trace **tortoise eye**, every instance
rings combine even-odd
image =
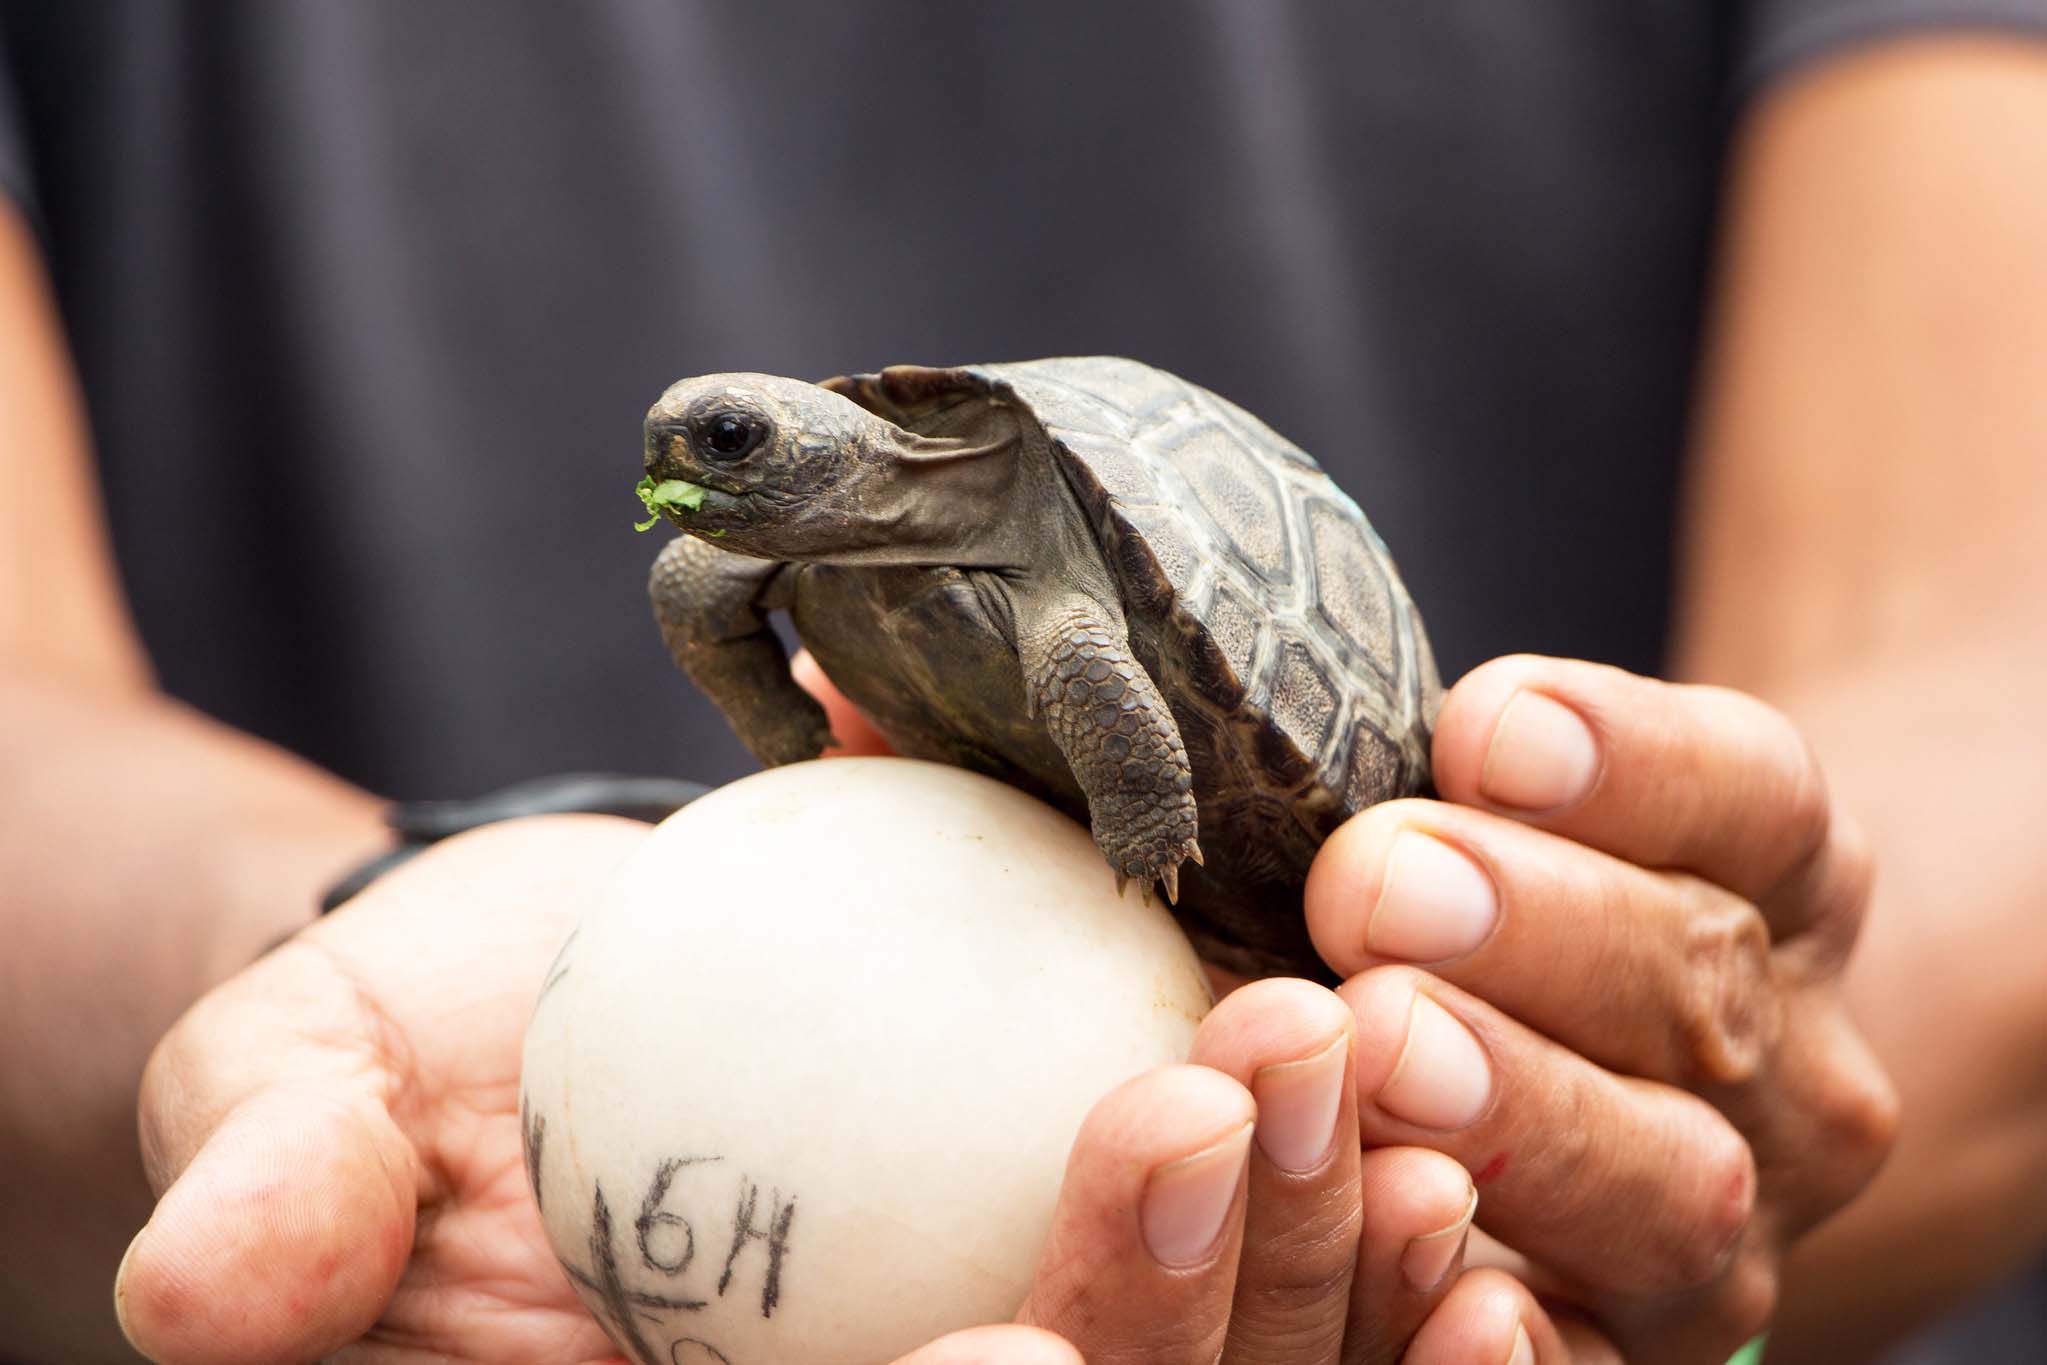
[[[767,423],[749,413],[735,410],[724,410],[710,414],[699,422],[696,431],[696,443],[705,458],[727,462],[740,459],[758,446],[766,433]]]

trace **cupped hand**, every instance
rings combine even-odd
[[[143,1077],[140,1124],[147,1172],[161,1200],[125,1259],[115,1293],[125,1332],[147,1356],[171,1362],[346,1360],[588,1361],[617,1355],[554,1261],[527,1189],[517,1108],[522,1034],[546,967],[596,883],[646,836],[646,825],[603,817],[543,817],[487,827],[436,845],[203,998],[160,1042]]]
[[[1460,1273],[1477,1198],[1471,1179],[1453,1159],[1421,1148],[1360,1149],[1352,1011],[1334,993],[1307,981],[1275,979],[1251,984],[1229,996],[1202,1022],[1187,1065],[1160,1068],[1123,1084],[1094,1107],[1076,1139],[1036,1278],[1017,1320],[1045,1333],[1031,1340],[987,1329],[946,1338],[898,1365],[1079,1365],[1081,1359],[1125,1365],[1381,1365],[1513,1360],[1516,1347],[1558,1352],[1563,1343],[1545,1318],[1502,1313],[1494,1277]],[[1418,1333],[1438,1343],[1421,1349]]]
[[[162,1361],[608,1361],[620,1358],[551,1255],[527,1186],[517,1104],[522,1035],[547,965],[596,884],[644,838],[646,826],[600,817],[543,817],[488,827],[435,846],[206,996],[164,1038],[145,1073],[140,1116],[147,1168],[161,1201],[127,1256],[115,1291],[125,1330],[144,1353]],[[1359,1152],[1349,1010],[1333,994],[1304,982],[1271,982],[1237,993],[1201,1027],[1194,1061],[1135,1079],[1099,1104],[1076,1143],[1042,1270],[1018,1323],[955,1334],[913,1353],[903,1365],[1070,1365],[1080,1358],[1168,1362],[1211,1358],[1225,1340],[1232,1360],[1324,1359],[1350,1335],[1362,1360],[1391,1359],[1453,1282],[1472,1203],[1470,1179],[1434,1152]]]
[[[1149,1072],[1114,1091],[1091,1112],[1076,1142],[1035,1285],[1019,1316],[1076,1343],[1090,1360],[1135,1365],[1336,1365],[1439,1365],[1479,1359],[1525,1365],[1517,1349],[1560,1359],[1565,1342],[1541,1312],[1522,1313],[1505,1276],[1463,1273],[1464,1253],[1478,1199],[1471,1177],[1450,1157],[1420,1147],[1361,1148],[1353,1013],[1338,995],[1305,980],[1275,978],[1249,984],[1226,997],[1201,1024],[1188,1065]]]
[[[1869,1182],[1896,1132],[1895,1095],[1845,1012],[1837,984],[1867,903],[1871,860],[1852,825],[1835,810],[1810,751],[1786,719],[1758,701],[1723,689],[1665,684],[1589,663],[1515,656],[1475,669],[1444,700],[1433,747],[1439,799],[1392,802],[1357,815],[1322,849],[1305,892],[1310,929],[1357,1020],[1362,1141],[1427,1147],[1455,1158],[1477,1178],[1486,1246],[1473,1253],[1516,1272],[1493,1290],[1526,1320],[1552,1317],[1569,1354],[1533,1353],[1539,1364],[1619,1358],[1717,1365],[1769,1321],[1783,1249]]]
[[[1896,1136],[1896,1095],[1845,1011],[1838,983],[1867,906],[1872,863],[1855,825],[1834,806],[1810,749],[1787,719],[1756,699],[1725,689],[1667,684],[1586,662],[1516,655],[1477,668],[1445,696],[1432,747],[1438,800],[1400,800],[1362,811],[1324,846],[1304,894],[1310,930],[1355,1019],[1359,1130],[1368,1163],[1391,1149],[1453,1157],[1484,1192],[1471,1269],[1446,1286],[1409,1344],[1407,1361],[1509,1359],[1518,1365],[1645,1359],[1718,1365],[1769,1324],[1783,1251],[1870,1182]],[[848,752],[886,752],[885,742],[804,657],[797,677],[821,697]],[[1299,1352],[1288,1359],[1360,1359],[1354,1328],[1342,1356]],[[1361,1186],[1368,1225],[1387,1187]]]
[[[1103,1100],[1078,1139],[1043,1265],[1018,1325],[957,1334],[911,1355],[904,1365],[1033,1365],[1076,1358],[1373,1361],[1719,1360],[1767,1319],[1780,1250],[1866,1183],[1889,1143],[1895,1104],[1833,991],[1866,898],[1867,858],[1831,809],[1806,750],[1779,716],[1734,693],[1666,686],[1588,665],[1518,658],[1479,669],[1447,697],[1435,743],[1441,802],[1397,802],[1357,817],[1316,864],[1307,904],[1318,947],[1350,980],[1336,996],[1303,982],[1259,982],[1227,998],[1201,1028],[1193,1065],[1145,1075]],[[116,1298],[136,1344],[161,1360],[616,1360],[549,1252],[525,1187],[516,1105],[520,1037],[544,968],[592,887],[645,833],[630,821],[554,816],[493,827],[438,846],[205,998],[166,1036],[145,1077],[141,1131],[160,1205],[125,1262]],[[1473,1255],[1511,1270],[1463,1268],[1465,1239],[1484,1191]]]

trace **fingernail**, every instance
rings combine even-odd
[[[1478,948],[1492,931],[1499,909],[1492,881],[1470,858],[1447,843],[1416,831],[1403,829],[1392,843],[1378,899],[1366,927],[1366,950],[1375,955],[1417,962],[1433,962],[1462,956]]]
[[[1507,1365],[1536,1365],[1536,1358],[1531,1341],[1525,1326],[1517,1324],[1516,1334]]]
[[[1256,1139],[1268,1159],[1281,1170],[1300,1174],[1320,1167],[1331,1151],[1343,1088],[1348,1078],[1349,1038],[1345,1033],[1313,1057],[1264,1067],[1254,1075],[1250,1088],[1257,1106]]]
[[[1169,1267],[1191,1266],[1206,1260],[1217,1246],[1247,1162],[1252,1126],[1247,1123],[1231,1136],[1205,1150],[1158,1168],[1148,1179],[1140,1205],[1140,1227],[1147,1247],[1157,1262]]]
[[[1460,1021],[1424,994],[1417,992],[1411,1007],[1406,1041],[1392,1075],[1375,1098],[1387,1114],[1423,1128],[1444,1131],[1462,1128],[1479,1118],[1491,1095],[1492,1079],[1486,1055],[1475,1037]]]
[[[1481,795],[1498,805],[1529,811],[1543,811],[1568,806],[1585,797],[1599,773],[1599,751],[1592,732],[1577,712],[1545,695],[1524,689],[1512,696],[1496,725],[1479,781]]]
[[[1474,1186],[1463,1211],[1454,1222],[1439,1230],[1413,1238],[1403,1252],[1400,1264],[1401,1273],[1415,1292],[1426,1293],[1439,1287],[1457,1261],[1468,1239],[1468,1234],[1478,1204],[1478,1195]]]

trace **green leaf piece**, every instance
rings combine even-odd
[[[635,522],[635,529],[644,532],[658,522],[666,510],[672,508],[693,511],[700,508],[709,490],[684,480],[672,479],[657,482],[651,475],[647,475],[635,486],[634,491],[650,515],[646,522]]]

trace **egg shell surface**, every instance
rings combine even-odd
[[[730,784],[672,815],[618,870],[550,967],[527,1036],[521,1099],[528,1171],[550,1242],[583,1298],[625,1352],[645,1365],[885,1362],[951,1329],[1009,1319],[1027,1293],[1073,1138],[1089,1108],[1123,1080],[1184,1057],[1211,997],[1200,963],[1165,908],[1133,885],[1122,890],[1085,829],[1010,786],[956,768],[886,757],[791,764]]]

